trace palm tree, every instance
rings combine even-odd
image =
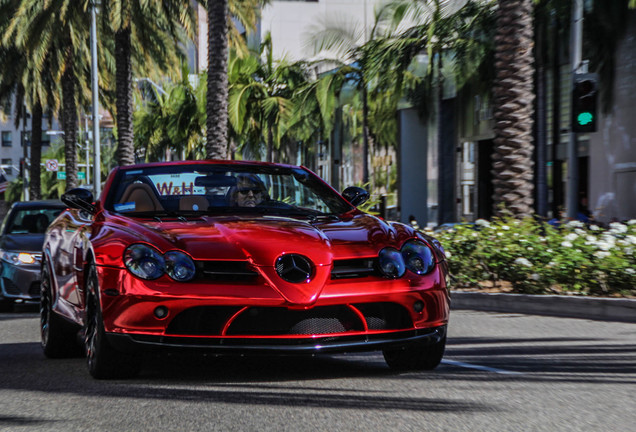
[[[518,217],[530,216],[534,212],[533,193],[533,135],[534,99],[533,78],[534,74],[533,57],[533,32],[532,17],[533,7],[532,0],[498,0],[497,31],[495,39],[495,60],[496,76],[493,90],[494,100],[494,113],[495,151],[493,155],[494,195],[495,212],[499,214],[505,209]]]
[[[229,17],[228,0],[208,0],[208,50],[207,97],[207,138],[206,147],[207,157],[211,159],[225,159],[227,155],[228,141],[228,77],[227,73],[228,65],[228,23]]]
[[[51,111],[56,111],[60,103],[56,85],[54,84],[50,68],[46,66],[50,60],[47,53],[42,73],[38,72],[30,58],[23,53],[21,49],[14,44],[12,40],[7,42],[3,36],[4,43],[0,43],[0,63],[13,66],[0,69],[0,100],[5,100],[12,103],[16,108],[15,122],[17,127],[22,118],[27,113],[20,108],[26,106],[31,112],[32,123],[31,140],[31,154],[29,190],[31,199],[37,200],[41,198],[40,175],[40,167],[42,140],[42,122],[44,109]],[[4,35],[11,24],[12,17],[16,14],[19,4],[17,0],[3,0],[0,4],[0,30],[0,35]]]
[[[103,0],[102,5],[102,19],[106,21],[114,33],[116,72],[116,117],[118,137],[117,159],[120,165],[128,165],[134,163],[133,129],[133,69],[135,65],[144,76],[155,69],[154,73],[161,72],[175,71],[174,65],[178,65],[179,44],[183,34],[192,39],[196,20],[191,0],[161,0],[141,2],[134,0]]]
[[[205,155],[204,141],[205,137],[205,82],[201,78],[197,86],[193,88],[188,79],[189,71],[184,63],[180,81],[165,87],[165,93],[160,93],[152,86],[151,93],[145,100],[140,100],[134,114],[135,140],[135,148],[138,154],[143,155],[146,161],[155,161],[163,159],[168,152],[175,152],[187,159],[202,159]]]
[[[61,117],[64,134],[66,165],[66,189],[77,187],[76,145],[77,139],[77,106],[86,96],[87,86],[81,84],[80,79],[85,69],[80,61],[90,58],[89,49],[87,42],[89,31],[85,14],[88,6],[88,0],[73,3],[73,8],[64,1],[43,2],[36,0],[25,0],[21,2],[3,36],[3,42],[11,41],[22,51],[33,70],[38,73],[31,78],[37,79],[37,74],[41,75],[45,70],[50,71],[53,83],[61,83]]]
[[[359,44],[363,37],[362,31],[354,26],[345,27],[340,23],[328,23],[313,36],[314,51],[318,54],[323,51],[335,51],[339,58],[333,59],[326,59],[316,63],[322,63],[323,67],[330,64],[336,66],[336,73],[342,77],[339,81],[342,85],[352,85],[360,92],[362,101],[363,161],[363,183],[368,183],[369,179],[369,116],[368,93],[370,80],[369,73],[369,67],[371,60],[369,56],[370,50]]]
[[[294,109],[293,97],[295,93],[308,80],[300,63],[289,64],[284,60],[275,62],[272,55],[271,37],[268,33],[261,45],[260,52],[247,57],[232,55],[229,70],[230,83],[229,90],[229,120],[233,130],[239,139],[253,149],[257,149],[263,141],[267,144],[266,160],[273,162],[274,147],[279,147],[288,130]]]
[[[229,42],[241,55],[246,52],[243,42],[229,16],[235,16],[247,31],[254,29],[260,8],[270,0],[207,0],[208,30],[208,42],[207,101],[206,109],[207,115],[207,129],[206,152],[207,158],[214,159],[223,159],[227,157],[228,143],[228,70]]]

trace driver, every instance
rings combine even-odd
[[[267,199],[267,192],[264,184],[260,178],[253,174],[243,174],[237,176],[237,184],[230,192],[230,202],[233,206],[246,207],[255,207]]]

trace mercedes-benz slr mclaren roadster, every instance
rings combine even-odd
[[[139,373],[141,353],[152,350],[203,350],[215,353],[269,353],[300,354],[381,350],[389,366],[396,369],[435,369],[444,353],[449,312],[448,271],[442,246],[435,240],[401,223],[384,221],[355,208],[369,198],[366,190],[351,186],[340,195],[307,168],[288,165],[229,161],[187,161],[117,167],[109,176],[98,201],[85,189],[72,189],[61,198],[68,207],[48,228],[43,249],[41,296],[41,333],[43,350],[47,357],[64,357],[78,352],[77,340],[82,340],[90,374],[97,378],[129,377]]]

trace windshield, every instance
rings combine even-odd
[[[15,210],[10,214],[5,223],[4,234],[18,234],[37,233],[41,234],[45,232],[50,223],[62,212],[62,208],[33,208],[29,209],[19,209]]]
[[[160,165],[120,171],[115,179],[105,202],[105,209],[133,216],[175,216],[192,214],[233,214],[256,213],[272,215],[305,215],[309,216],[336,215],[350,211],[353,207],[310,171],[302,168],[257,165],[207,164],[184,164],[180,165]]]

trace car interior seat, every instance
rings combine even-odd
[[[26,214],[22,219],[22,229],[25,230],[30,233],[34,233],[37,232],[36,229],[36,214]]]
[[[133,211],[137,212],[158,211],[162,211],[164,210],[155,193],[149,185],[142,183],[131,183],[126,189],[122,195],[122,197],[119,202],[124,203],[135,202],[135,207]]]
[[[36,229],[33,232],[44,234],[46,230],[48,227],[50,222],[49,219],[46,214],[41,213],[36,215],[34,227]]]
[[[179,202],[179,210],[186,211],[207,211],[209,207],[209,203],[205,196],[197,195],[189,195],[181,198]]]

